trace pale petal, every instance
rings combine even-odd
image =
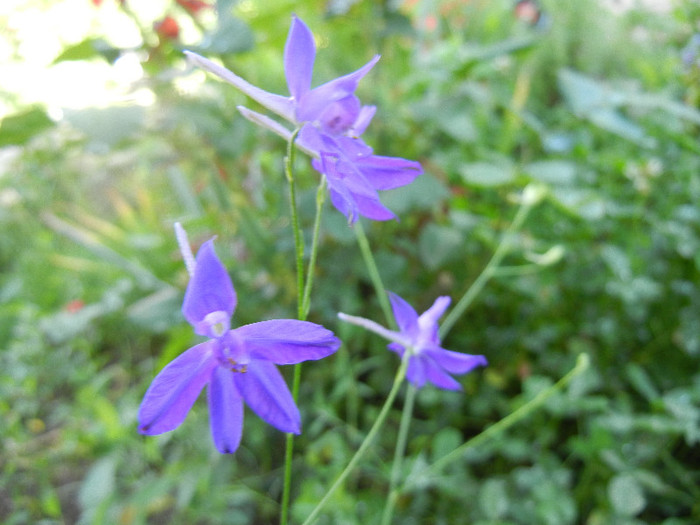
[[[376,106],[372,105],[366,105],[361,108],[358,116],[351,130],[350,131],[350,135],[357,137],[361,136],[364,132],[370,123],[373,117],[376,112]]]
[[[271,320],[245,325],[233,331],[243,340],[246,350],[252,359],[259,359],[282,365],[299,363],[303,361],[321,359],[335,352],[340,346],[341,342],[333,333],[322,326],[310,322],[294,320]]]
[[[438,322],[439,318],[443,315],[445,311],[449,306],[451,302],[451,298],[448,296],[442,296],[437,298],[431,307],[418,317],[418,325],[422,340],[427,342],[428,341],[435,344],[439,344],[438,330],[439,332]]]
[[[297,434],[301,433],[301,420],[299,412],[284,380],[274,364],[263,360],[251,360],[245,373],[239,373],[234,376],[236,386],[250,408],[262,419],[269,424],[282,431]]]
[[[242,398],[234,383],[234,372],[224,367],[217,367],[212,375],[212,379],[207,391],[210,414],[210,426],[214,443],[218,451],[222,453],[234,453],[241,441],[244,411]]]
[[[284,66],[287,83],[291,96],[298,102],[310,89],[316,48],[312,34],[308,27],[298,17],[293,16],[284,51]]]
[[[227,315],[217,315],[216,322],[227,324],[219,329],[219,334],[228,329],[228,324],[236,306],[236,295],[230,278],[225,268],[214,252],[213,239],[204,243],[199,250],[195,262],[194,275],[189,281],[182,307],[183,316],[194,326],[196,333],[211,337],[215,335],[211,333],[211,320],[206,318],[211,314],[219,312]]]
[[[149,435],[160,434],[174,429],[180,425],[186,416],[205,384],[209,381],[211,374],[217,363],[211,342],[207,342],[192,347],[172,361],[155,377],[145,395],[138,412],[139,432]]]

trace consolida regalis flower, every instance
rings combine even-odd
[[[370,320],[340,313],[339,317],[343,320],[363,327],[391,341],[388,347],[402,358],[408,351],[408,365],[405,377],[418,389],[428,381],[441,389],[460,390],[462,386],[449,374],[464,374],[479,366],[487,366],[487,361],[483,355],[473,355],[447,350],[440,346],[438,320],[450,304],[450,298],[446,296],[438,297],[432,306],[419,316],[415,310],[403,299],[395,294],[389,293],[392,308],[399,331],[389,330]]]
[[[419,163],[401,158],[374,155],[373,150],[359,138],[368,126],[376,111],[376,106],[363,106],[355,94],[358,83],[371,69],[379,59],[378,54],[356,71],[311,89],[311,84],[316,48],[312,33],[296,15],[292,20],[284,52],[284,68],[290,97],[270,93],[252,85],[234,73],[197,54],[185,51],[190,60],[227,81],[268,109],[300,128],[297,140],[299,148],[314,157],[313,167],[328,178],[332,203],[353,223],[361,215],[376,220],[385,220],[395,218],[394,214],[380,203],[377,192],[407,185],[423,172]],[[275,121],[246,108],[239,108],[244,116],[289,140],[293,133]]]
[[[195,345],[171,362],[156,376],[145,395],[138,413],[139,432],[153,436],[172,430],[181,424],[204,386],[208,385],[207,392],[211,431],[216,448],[222,453],[233,453],[238,447],[241,439],[244,401],[262,419],[281,431],[299,434],[301,429],[300,413],[276,365],[291,364],[327,357],[338,349],[341,343],[332,332],[317,324],[295,320],[270,320],[230,329],[230,321],[237,304],[237,297],[228,273],[214,252],[213,239],[204,243],[199,250],[196,259],[192,258],[184,231],[178,224],[176,228],[181,249],[191,275],[181,311],[197,334],[210,338],[206,342]]]

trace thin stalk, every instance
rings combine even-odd
[[[377,266],[360,220],[358,220],[353,226],[363,259],[380,304],[382,310],[387,322],[390,327],[395,328],[396,326],[387,294],[385,289]]]
[[[304,243],[299,221],[296,200],[296,187],[293,170],[295,148],[294,143],[299,132],[297,128],[290,138],[287,145],[287,153],[285,159],[285,175],[289,184],[290,207],[293,233],[294,239],[297,282],[297,317],[302,320],[303,310],[304,286],[304,270],[303,266],[304,248]],[[287,433],[285,443],[285,454],[282,499],[281,497],[280,525],[287,525],[288,519],[290,497],[294,434]],[[292,397],[297,402],[300,383],[301,371],[301,364],[295,364],[293,370]]]
[[[406,393],[406,397],[403,409],[402,414],[392,468],[389,495],[384,510],[381,525],[390,525],[393,515],[393,511],[397,500],[400,493],[397,489],[401,475],[410,424],[412,417],[417,388],[409,383]]]
[[[310,307],[310,299],[314,276],[318,249],[318,244],[322,212],[326,194],[326,179],[323,175],[319,184],[316,195],[316,210],[313,231],[312,243],[310,256],[307,268],[306,279],[302,301],[301,320],[306,320]]]
[[[571,370],[556,383],[538,394],[532,399],[510,414],[497,422],[430,465],[418,473],[414,479],[436,474],[446,466],[458,460],[467,450],[478,446],[489,439],[494,437],[526,418],[543,405],[548,399],[568,385],[570,381],[584,372],[590,367],[590,358],[588,354],[582,352],[577,359],[575,367]],[[402,491],[412,487],[410,482],[399,489]]]
[[[392,387],[378,416],[367,435],[356,452],[347,465],[325,495],[309,515],[302,525],[309,525],[317,519],[320,513],[332,497],[337,490],[357,465],[373,442],[386,419],[405,376],[408,364],[409,353],[406,352],[395,377]]]
[[[495,273],[500,263],[510,249],[513,235],[521,228],[532,206],[527,203],[523,203],[519,208],[513,221],[502,237],[490,260],[479,275],[445,319],[442,324],[439,331],[440,338],[444,339],[454,325],[478,295],[490,279]]]
[[[296,184],[293,171],[295,149],[294,144],[300,129],[296,129],[290,138],[287,145],[287,153],[285,159],[285,175],[288,181],[289,191],[290,208],[295,249],[296,274],[297,278],[297,309],[298,317],[301,318],[303,307],[304,275],[303,263],[304,253],[304,241],[299,221],[296,198]]]

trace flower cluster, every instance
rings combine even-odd
[[[299,130],[297,145],[313,157],[312,166],[327,178],[332,204],[353,223],[360,215],[375,220],[386,220],[395,218],[394,214],[381,203],[377,191],[397,188],[411,183],[422,171],[420,163],[401,158],[375,155],[372,149],[360,137],[373,118],[377,107],[362,105],[355,93],[359,82],[379,60],[379,56],[374,57],[360,69],[311,89],[316,50],[312,32],[296,15],[292,20],[284,52],[284,69],[290,96],[286,97],[268,92],[250,84],[234,73],[195,53],[186,52],[191,61],[232,84],[262,105],[291,123]],[[267,127],[288,139],[293,133],[275,121],[246,108],[239,108],[244,116]]]
[[[389,292],[390,300],[395,320],[399,328],[399,332],[389,330],[370,320],[341,313],[338,316],[343,320],[361,326],[382,336],[392,342],[386,347],[408,361],[406,377],[415,387],[420,388],[429,382],[442,389],[459,390],[462,386],[449,374],[464,374],[479,366],[487,366],[487,361],[484,356],[466,354],[443,349],[440,344],[438,321],[448,307],[451,301],[447,296],[438,297],[430,308],[420,315],[401,297]]]
[[[202,245],[195,260],[188,264],[191,275],[182,307],[183,314],[197,334],[210,338],[206,342],[195,345],[167,365],[155,378],[146,393],[138,412],[139,432],[153,436],[172,430],[181,424],[203,388],[208,384],[207,396],[209,405],[211,430],[215,445],[221,453],[232,453],[238,448],[241,438],[243,419],[243,400],[262,419],[281,431],[300,434],[301,426],[299,411],[276,365],[285,365],[323,358],[335,352],[341,344],[332,332],[314,323],[294,320],[270,320],[230,329],[230,321],[237,304],[237,297],[229,275],[215,253],[212,239]],[[189,260],[186,239],[183,232],[181,246],[185,260]]]
[[[145,395],[138,413],[139,432],[153,436],[173,430],[182,423],[202,390],[207,387],[211,431],[216,448],[223,453],[232,453],[239,447],[242,433],[244,402],[263,420],[283,432],[298,434],[302,430],[300,413],[276,365],[296,364],[329,356],[339,348],[341,342],[332,332],[319,325],[305,321],[284,319],[259,322],[232,329],[231,320],[237,304],[237,296],[228,273],[214,251],[213,239],[205,242],[193,258],[184,230],[176,223],[176,233],[190,277],[181,312],[197,334],[208,339],[187,350],[171,362],[156,376]],[[358,83],[378,61],[378,55],[354,72],[313,88],[311,84],[316,48],[311,32],[299,18],[293,17],[284,52],[284,66],[290,96],[272,94],[250,84],[230,71],[198,55],[188,52],[189,59],[234,85],[258,102],[295,126],[297,146],[312,156],[312,166],[325,177],[333,205],[353,223],[361,216],[376,220],[393,219],[395,215],[381,203],[377,192],[410,184],[422,171],[420,163],[400,158],[379,156],[360,138],[377,110],[374,106],[363,106],[355,94]],[[450,304],[450,297],[439,297],[427,311],[420,315],[398,295],[389,294],[398,331],[389,330],[367,319],[339,314],[341,319],[364,327],[390,340],[388,347],[406,362],[406,379],[419,388],[430,382],[441,389],[457,390],[462,387],[450,374],[463,374],[488,363],[483,356],[458,353],[441,348],[438,320]],[[239,108],[244,116],[292,141],[295,134],[275,120],[245,108]]]

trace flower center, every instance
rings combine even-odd
[[[353,126],[358,116],[360,109],[360,102],[353,94],[331,104],[324,110],[319,119],[321,126],[323,132],[332,135],[341,135]]]
[[[235,331],[229,331],[221,338],[217,340],[217,354],[219,365],[233,372],[246,373],[250,359],[243,340]]]

